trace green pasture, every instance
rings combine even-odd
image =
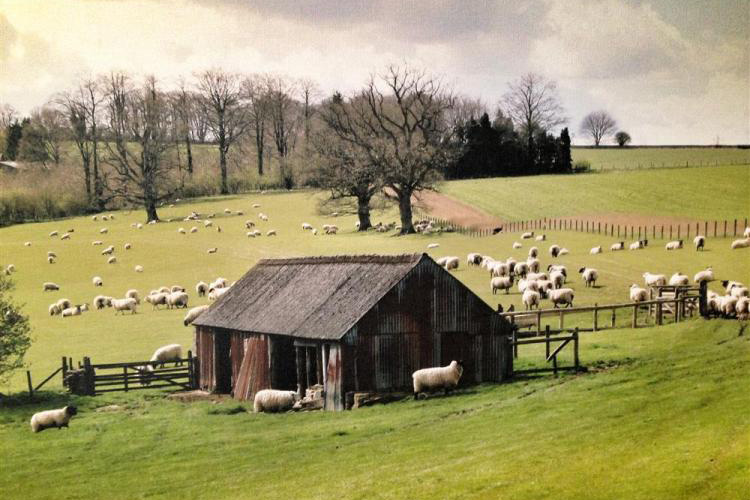
[[[750,216],[750,165],[664,169],[647,169],[635,171],[617,171],[572,175],[551,175],[464,180],[444,183],[440,189],[443,193],[470,204],[505,220],[527,220],[546,217],[589,216],[612,214],[633,214],[637,215],[687,217],[702,220],[731,220]]]
[[[665,167],[686,166],[712,166],[723,165],[750,164],[750,148],[717,148],[711,147],[689,148],[671,148],[667,147],[649,148],[630,147],[622,148],[582,148],[572,147],[573,162],[588,160],[594,170],[661,168]]]

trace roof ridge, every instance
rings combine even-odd
[[[324,264],[347,263],[364,264],[368,263],[391,264],[401,264],[413,262],[420,260],[424,254],[420,253],[412,253],[410,254],[382,255],[374,254],[336,255],[328,256],[287,257],[281,258],[268,258],[259,260],[256,265],[259,266],[277,266],[301,264],[307,265],[314,264]]]

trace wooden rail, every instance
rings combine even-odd
[[[579,329],[575,328],[569,336],[552,336],[551,330],[547,326],[544,338],[523,339],[519,339],[516,332],[513,333],[510,344],[513,349],[513,354],[516,359],[518,356],[518,346],[545,343],[545,359],[547,363],[552,362],[552,367],[546,368],[536,368],[521,370],[514,370],[513,374],[517,375],[548,372],[552,371],[556,376],[559,370],[580,370],[579,353]],[[574,362],[573,366],[561,367],[558,363],[558,355],[572,340],[574,347]],[[552,343],[561,342],[551,353]]]

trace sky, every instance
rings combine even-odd
[[[243,73],[275,73],[318,81],[323,96],[337,90],[350,93],[390,63],[407,63],[428,69],[462,93],[480,99],[494,109],[511,81],[532,70],[556,81],[575,144],[591,142],[580,131],[580,122],[588,112],[606,109],[633,138],[633,144],[750,144],[750,0],[602,0],[456,1],[352,0],[266,1],[227,0],[0,0],[0,104],[8,103],[24,114],[45,103],[55,93],[72,87],[78,78],[121,69],[139,75],[154,74],[169,87],[199,71],[216,67]]]

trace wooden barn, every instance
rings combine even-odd
[[[326,410],[344,410],[347,393],[411,391],[411,374],[418,368],[447,365],[452,360],[463,360],[465,368],[462,385],[504,380],[512,374],[512,353],[507,344],[512,326],[470,290],[425,253],[393,256],[368,255],[272,259],[262,260],[242,277],[232,288],[195,321],[195,343],[200,366],[199,384],[202,389],[220,393],[231,393],[237,399],[250,400],[259,389],[270,388],[303,391],[314,384],[323,384]]]

